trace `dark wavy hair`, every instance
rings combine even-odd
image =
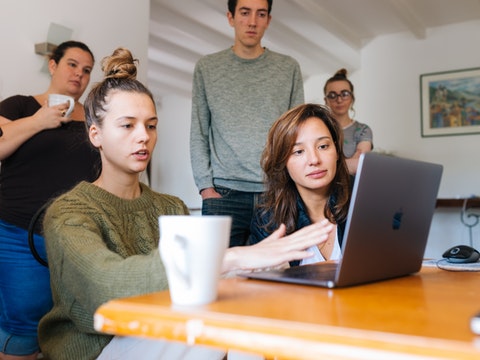
[[[302,104],[284,113],[272,126],[268,134],[266,145],[261,158],[261,165],[263,170],[266,189],[262,197],[260,207],[262,215],[272,211],[269,223],[265,225],[265,229],[270,232],[283,222],[287,226],[287,233],[295,232],[298,215],[297,199],[299,194],[295,184],[287,171],[287,163],[297,138],[299,127],[312,117],[317,118],[326,125],[332,137],[338,157],[336,173],[329,190],[329,198],[324,210],[325,217],[333,223],[341,222],[346,219],[350,197],[350,177],[343,152],[343,133],[337,122],[332,116],[328,108],[317,104]]]
[[[81,42],[77,41],[69,40],[71,41],[66,41],[60,44],[54,49],[52,53],[49,57],[50,60],[53,60],[58,64],[65,54],[66,51],[71,48],[78,48],[84,51],[89,53],[91,56],[94,63],[95,61],[94,55],[87,45]]]

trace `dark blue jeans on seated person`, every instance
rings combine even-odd
[[[232,224],[230,240],[230,247],[237,246],[245,246],[250,234],[250,227],[252,218],[261,193],[257,192],[247,192],[239,191],[219,186],[215,186],[215,189],[223,198],[211,198],[203,200],[202,205],[202,215],[227,215],[232,216]]]
[[[26,230],[0,220],[0,352],[10,355],[30,355],[39,350],[37,339],[37,328],[40,318],[52,308],[52,301],[49,272],[48,268],[42,265],[33,257],[28,244],[28,234]],[[34,234],[34,241],[37,251],[42,258],[46,260],[46,254],[43,237]]]

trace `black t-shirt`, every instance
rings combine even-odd
[[[84,121],[71,121],[58,128],[41,131],[33,136],[24,143],[9,157],[1,161],[0,174],[0,219],[17,226],[27,229],[31,219],[40,207],[48,201],[70,189],[82,180],[93,181],[98,177],[100,166],[100,157],[98,153],[91,145],[88,139]],[[42,106],[31,96],[15,95],[0,102],[0,115],[12,120],[18,119],[33,115]],[[37,232],[40,227],[37,223]]]

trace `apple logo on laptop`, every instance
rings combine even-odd
[[[393,230],[398,230],[400,227],[403,214],[403,213],[402,209],[400,209],[396,211],[393,216],[392,226]]]

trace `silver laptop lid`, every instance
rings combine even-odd
[[[434,211],[443,168],[441,165],[414,160],[371,153],[361,154],[353,190],[342,247],[342,257],[335,281],[335,286],[345,286],[406,275],[420,270],[426,246]]]

